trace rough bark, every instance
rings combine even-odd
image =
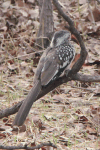
[[[53,12],[51,0],[43,0],[43,4],[40,0],[39,4],[40,10],[39,9],[40,16],[40,20],[39,18],[40,24],[40,25],[37,36],[37,42],[36,42],[38,46],[43,47],[41,48],[46,48],[49,44],[50,42],[49,41],[51,38],[54,31],[53,15]]]

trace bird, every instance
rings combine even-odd
[[[37,68],[36,72],[34,76],[33,82],[33,86],[29,93],[28,94],[26,98],[23,102],[13,122],[13,125],[22,126],[31,108],[33,103],[36,99],[40,92],[43,87],[45,87],[49,84],[55,80],[60,77],[60,76],[64,71],[71,63],[75,56],[75,51],[74,47],[71,43],[71,34],[69,31],[65,30],[59,30],[61,31],[56,31],[53,36],[51,42],[49,46],[44,52],[41,57],[37,66]]]

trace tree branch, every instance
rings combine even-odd
[[[71,78],[74,80],[85,82],[100,82],[100,76],[99,75],[97,76],[85,75],[78,73],[76,74]]]
[[[85,75],[78,73],[76,74],[75,74],[70,78],[69,76],[69,78],[64,75],[56,80],[56,81],[53,82],[45,88],[42,88],[42,89],[36,100],[34,102],[48,93],[60,85],[67,82],[71,80],[75,80],[85,82],[100,82],[100,76],[95,76]],[[8,117],[8,116],[16,113],[19,109],[24,100],[22,100],[22,101],[9,108],[5,109],[0,111],[0,119],[2,119],[4,117]]]

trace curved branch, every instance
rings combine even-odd
[[[39,95],[35,101],[34,102],[48,93],[60,85],[67,82],[71,80],[75,80],[85,82],[100,82],[100,76],[95,76],[85,75],[78,73],[76,74],[75,74],[70,78],[66,77],[66,75],[64,75],[55,81],[53,82],[45,88],[42,89]],[[24,100],[22,100],[22,101],[18,103],[11,107],[4,110],[0,111],[0,119],[4,117],[8,117],[8,116],[16,113],[19,109]]]
[[[69,24],[70,27],[69,27],[72,34],[74,34],[79,42],[81,48],[80,57],[77,62],[73,65],[72,69],[69,73],[69,77],[70,76],[73,74],[77,73],[81,68],[84,63],[85,59],[86,59],[87,53],[84,43],[79,33],[75,27],[74,26],[74,22],[69,18],[71,17],[69,17],[65,14],[61,8],[61,7],[57,0],[53,0],[53,2],[59,13]]]
[[[46,85],[46,89],[45,87],[43,88],[42,89],[36,100],[34,102],[48,93],[60,85],[70,80],[67,78],[66,79],[66,75],[65,75],[61,77],[56,80],[47,86]],[[9,108],[5,109],[0,111],[0,119],[4,117],[8,117],[8,116],[16,113],[16,111],[17,113],[19,109],[24,100],[22,100],[22,101]]]

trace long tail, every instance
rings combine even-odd
[[[13,123],[13,125],[21,126],[24,122],[26,118],[33,103],[36,99],[41,89],[41,81],[39,80],[37,80],[29,93],[25,100],[22,104],[17,114]]]

